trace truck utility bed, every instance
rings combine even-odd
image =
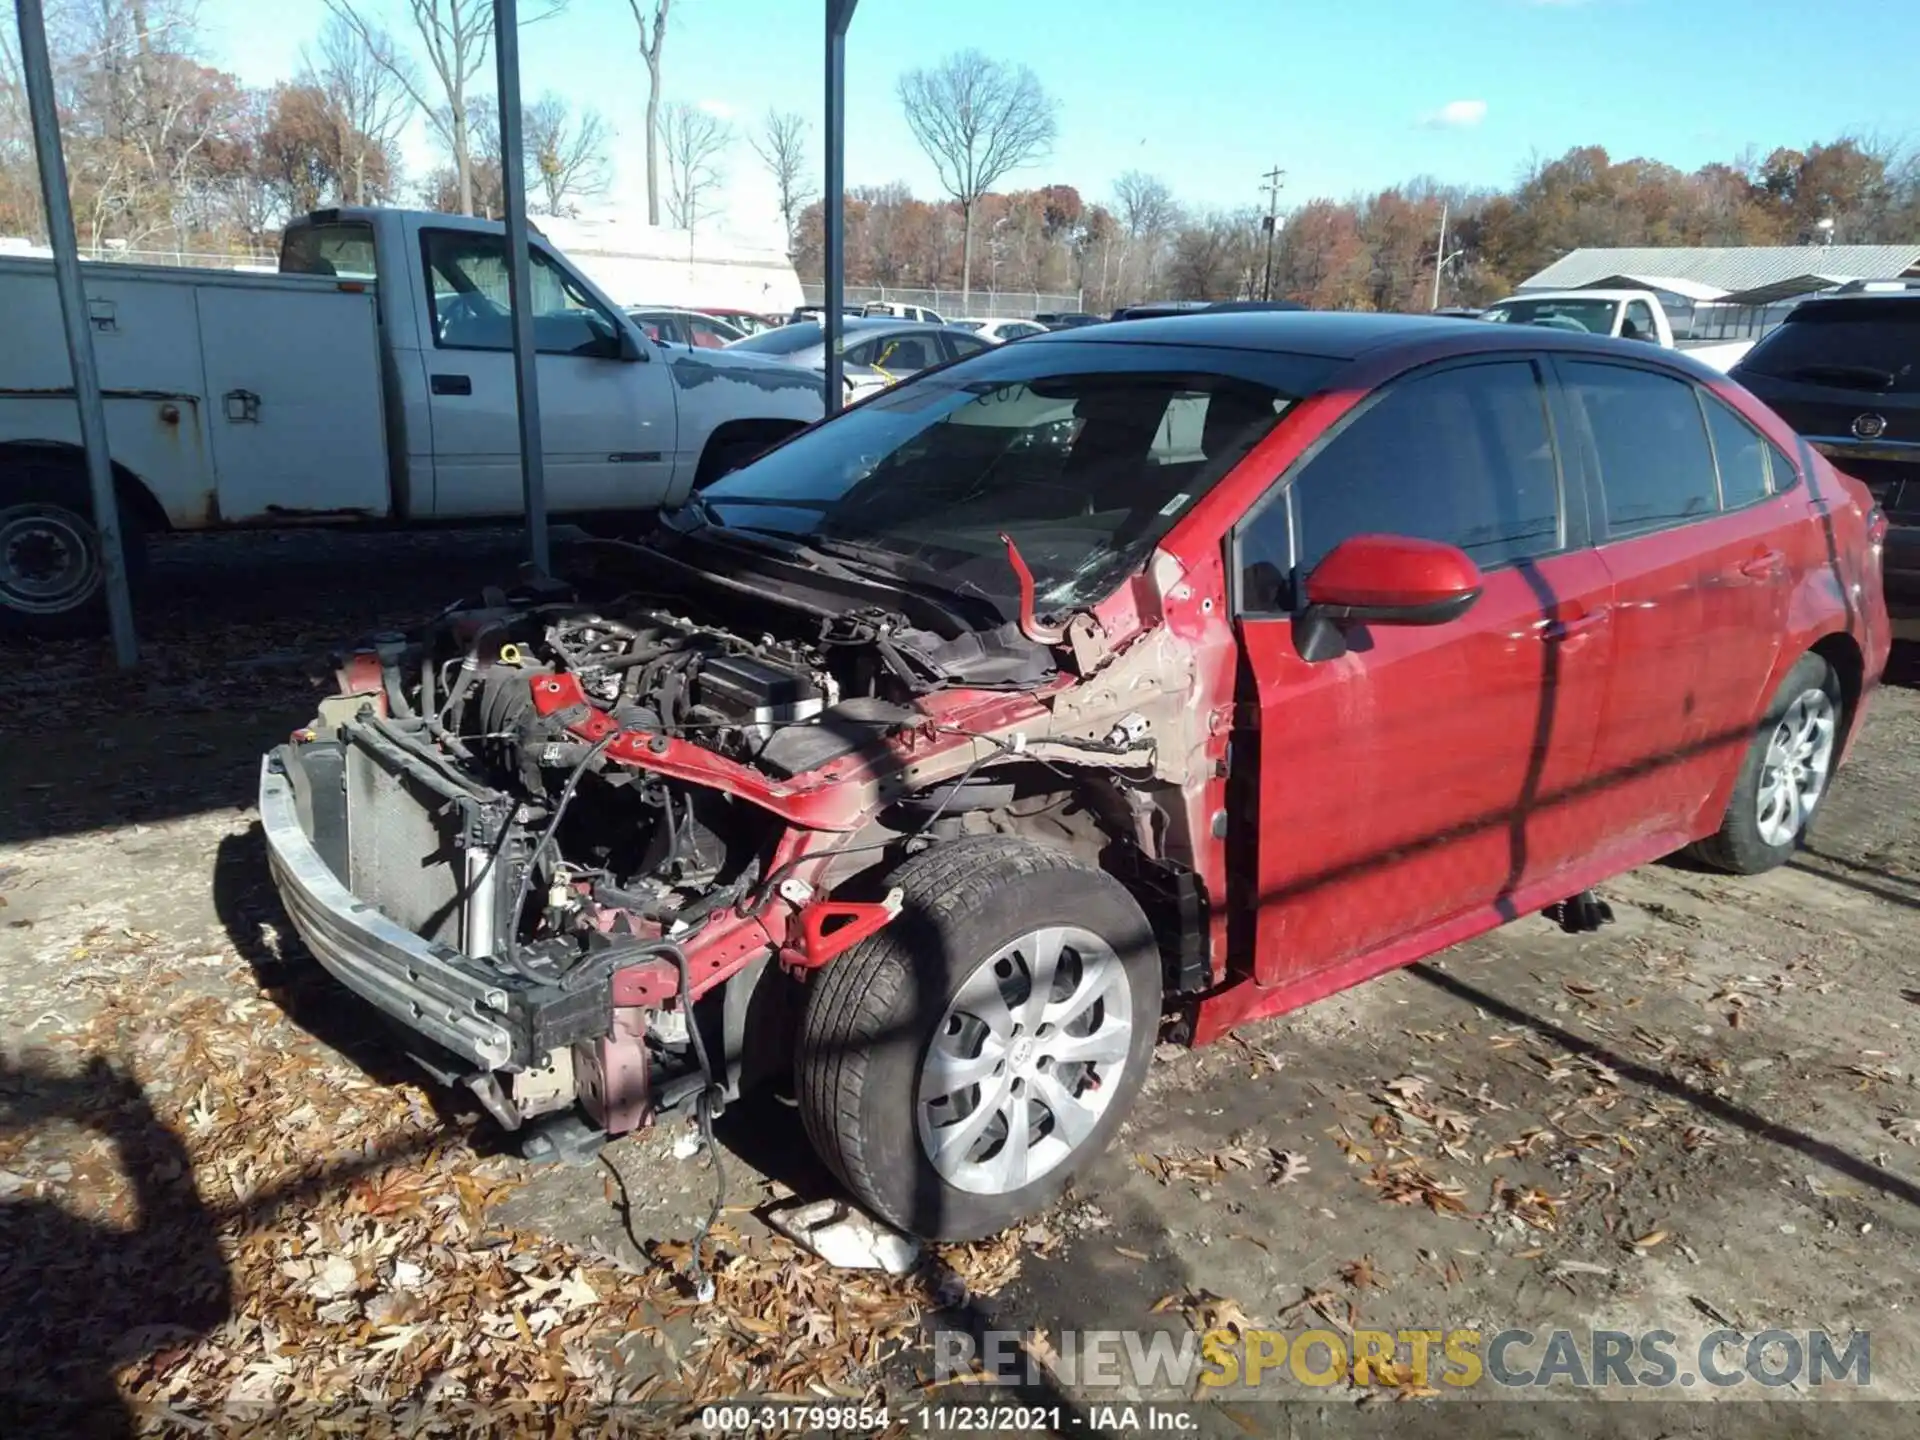
[[[174,526],[296,519],[303,513],[302,496],[314,497],[313,511],[378,518],[389,514],[390,497],[375,295],[367,282],[90,262],[83,271],[113,456],[127,470],[147,478]],[[0,258],[0,313],[8,316],[8,342],[0,348],[0,439],[13,436],[80,444],[78,419],[51,261]]]

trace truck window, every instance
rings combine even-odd
[[[1628,304],[1620,338],[1636,339],[1657,343],[1659,339],[1657,324],[1650,305],[1643,301],[1634,300]]]
[[[376,249],[373,228],[368,222],[342,222],[291,226],[284,234],[279,266],[280,273],[328,276],[366,280],[377,279]]]
[[[437,347],[446,349],[511,350],[509,293],[504,236],[449,230],[422,231],[422,244]],[[530,252],[531,300],[535,346],[538,353],[611,358],[619,353],[618,326],[551,258],[535,248]]]

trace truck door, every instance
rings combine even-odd
[[[673,383],[657,349],[642,348],[639,359],[622,358],[622,323],[551,255],[532,247],[531,288],[548,501],[554,511],[650,508],[666,495],[672,475],[677,423]],[[434,514],[442,517],[516,514],[523,504],[504,236],[452,228],[425,228],[420,231],[425,288],[423,313],[431,333],[423,345],[435,459]]]
[[[203,284],[195,286],[220,518],[227,522],[267,518],[380,518],[391,510],[375,295],[370,287],[354,281],[351,288],[273,280]]]

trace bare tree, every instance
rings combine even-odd
[[[550,91],[524,113],[523,130],[525,164],[530,185],[536,187],[538,208],[553,216],[574,214],[579,201],[605,193],[612,177],[608,149],[612,131],[598,111],[584,107],[576,116],[564,99]]]
[[[1114,192],[1118,217],[1129,239],[1135,240],[1164,233],[1177,222],[1179,211],[1168,186],[1157,177],[1130,169],[1117,178]]]
[[[934,165],[943,187],[960,205],[963,218],[963,295],[970,296],[974,209],[981,196],[1009,172],[1046,154],[1056,134],[1055,106],[1031,70],[998,62],[973,49],[952,55],[934,69],[910,71],[899,80],[898,94],[910,129]]]
[[[398,142],[412,100],[380,57],[396,50],[385,30],[376,30],[373,40],[335,12],[322,26],[314,53],[303,55],[303,82],[323,92],[337,126],[344,198],[351,204],[365,204],[380,197],[369,189],[370,178],[383,173],[390,187],[398,171]]]
[[[415,65],[384,30],[361,13],[366,0],[324,0],[329,10],[362,38],[374,60],[402,88],[447,145],[453,160],[461,213],[474,214],[471,85],[487,61],[494,28],[494,0],[405,0],[407,12],[426,52],[431,71],[443,97],[440,103],[429,100]],[[567,0],[547,0],[536,13],[520,17],[524,25],[558,14]]]
[[[750,139],[749,144],[775,182],[789,250],[795,246],[798,217],[814,197],[815,192],[807,178],[806,138],[807,122],[801,114],[768,109],[760,134]]]
[[[672,0],[628,0],[639,34],[639,49],[648,71],[648,90],[644,123],[644,143],[649,224],[660,225],[660,203],[658,179],[658,152],[662,54]],[[649,8],[651,12],[651,26],[648,19]]]
[[[730,127],[719,119],[682,101],[667,107],[661,130],[668,174],[667,208],[675,226],[691,232],[718,208],[711,197],[725,178],[720,162],[733,138]]]

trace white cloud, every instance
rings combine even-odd
[[[1487,102],[1479,99],[1461,99],[1448,102],[1424,117],[1421,122],[1424,127],[1438,129],[1458,129],[1469,128],[1479,125],[1485,118],[1488,108]]]
[[[699,110],[713,117],[724,121],[733,119],[736,113],[734,107],[721,100],[715,99],[702,99],[696,103]]]

